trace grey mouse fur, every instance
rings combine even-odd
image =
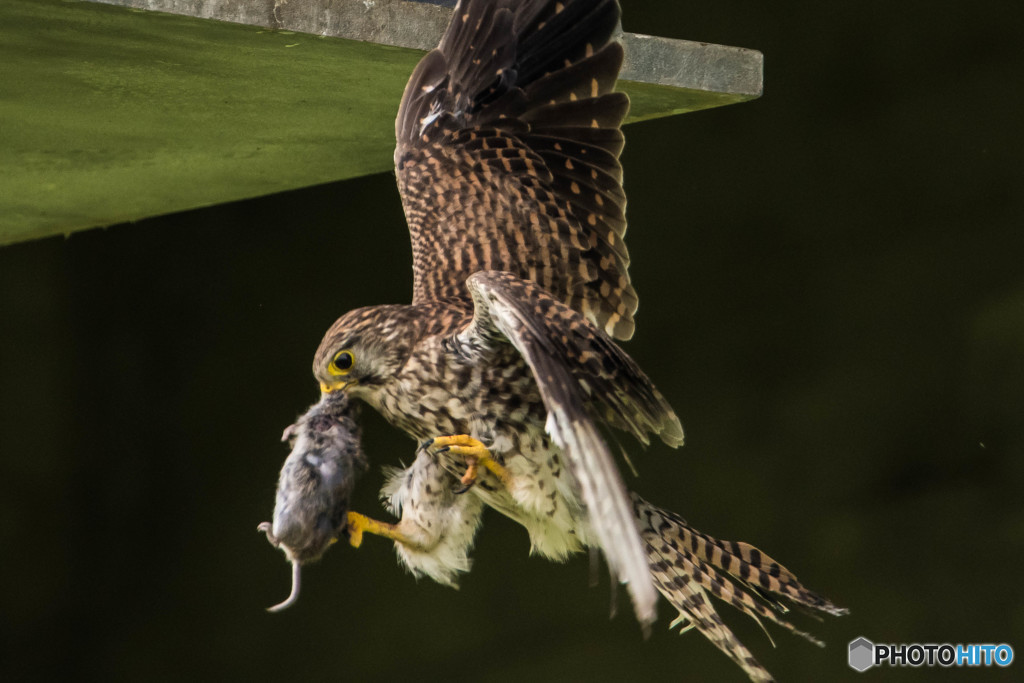
[[[361,447],[361,431],[355,419],[355,410],[342,391],[326,394],[292,425],[285,429],[281,441],[289,441],[292,449],[282,468],[277,487],[273,522],[262,522],[257,529],[265,533],[269,542],[283,551],[292,566],[292,591],[285,601],[267,609],[272,612],[283,610],[296,602],[300,590],[301,566],[319,559],[333,542],[347,531],[347,516],[350,496],[356,480],[367,468],[367,461]]]

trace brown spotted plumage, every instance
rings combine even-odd
[[[621,45],[610,40],[619,19],[616,1],[561,3],[509,0],[461,4],[439,46],[419,63],[410,80],[396,121],[396,171],[412,239],[414,260],[414,303],[468,294],[465,279],[474,272],[488,270],[509,272],[538,284],[616,338],[630,339],[638,301],[627,272],[629,257],[623,241],[625,200],[619,156],[624,142],[619,127],[628,110],[628,97],[612,92],[623,57]]]
[[[721,543],[688,527],[680,518],[629,495],[603,434],[604,426],[626,431],[646,445],[652,434],[674,448],[684,441],[679,419],[649,379],[614,341],[632,337],[637,299],[629,280],[620,156],[628,98],[613,91],[623,50],[612,38],[620,15],[616,0],[461,0],[438,48],[423,58],[410,79],[396,120],[396,171],[413,245],[414,290],[412,304],[358,308],[339,319],[326,334],[314,358],[314,372],[324,392],[342,391],[365,402],[422,444],[411,466],[392,472],[383,492],[398,523],[355,522],[353,539],[368,531],[393,538],[399,558],[412,571],[451,585],[470,566],[469,556],[484,506],[493,507],[526,527],[534,552],[559,561],[589,546],[601,549],[615,578],[627,585],[640,622],[653,622],[658,591],[693,625],[758,681],[770,677],[719,618],[708,595],[726,601],[756,619],[766,619],[800,634],[775,613],[785,611],[783,600],[834,614],[840,610],[805,589],[789,571],[747,544]]]

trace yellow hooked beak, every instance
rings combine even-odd
[[[329,394],[338,391],[342,391],[356,382],[353,380],[341,380],[329,383],[321,381],[320,386],[321,392],[324,394]]]

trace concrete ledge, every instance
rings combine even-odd
[[[354,40],[427,51],[436,46],[450,18],[455,1],[442,0],[93,0],[110,4]],[[732,101],[759,97],[762,91],[763,56],[755,50],[629,33],[621,36],[626,55],[621,80],[713,93]],[[711,98],[709,106],[721,104],[721,98]]]
[[[437,3],[388,0],[118,0],[105,3],[74,0],[5,0],[0,36],[0,190],[0,245],[325,183],[392,169],[395,117],[402,90],[422,51],[435,46],[452,9]],[[755,51],[637,35],[623,34],[627,64],[619,88],[631,96],[629,122],[749,100],[761,94],[761,55]]]

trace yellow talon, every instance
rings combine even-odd
[[[478,476],[478,468],[482,467],[493,474],[507,487],[511,480],[511,473],[503,466],[494,460],[486,446],[476,439],[467,435],[436,437],[428,446],[434,449],[444,449],[455,455],[461,456],[465,459],[467,466],[466,472],[461,479],[461,483],[467,487],[471,486],[476,480]]]
[[[353,512],[348,512],[348,532],[349,542],[351,546],[356,548],[361,547],[363,532],[370,520],[363,515]]]
[[[397,525],[378,521],[356,512],[348,512],[348,533],[350,545],[356,548],[360,547],[365,532],[391,539],[411,546],[410,541],[398,530]]]

